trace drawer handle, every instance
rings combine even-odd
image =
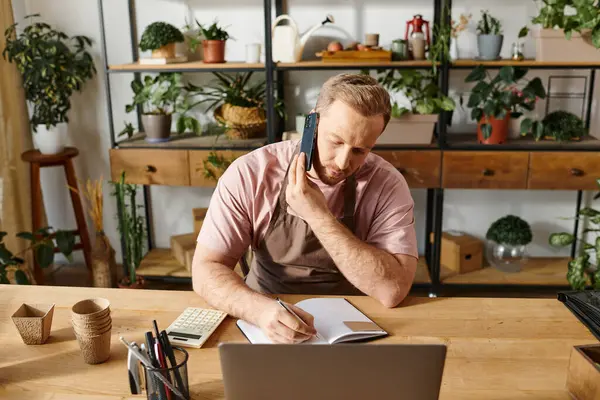
[[[580,169],[576,168],[572,168],[570,171],[571,175],[575,176],[580,177],[584,175],[584,171],[583,171]]]
[[[486,168],[482,171],[482,172],[484,176],[492,176],[494,175],[494,171],[490,169]]]
[[[147,173],[148,172],[150,173],[154,173],[158,170],[157,169],[155,166],[151,165],[147,165],[145,169]]]

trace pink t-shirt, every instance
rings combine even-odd
[[[274,143],[255,150],[235,160],[227,169],[219,180],[197,240],[203,245],[215,251],[239,260],[248,246],[257,247],[266,232],[277,202],[287,169],[298,141],[294,140]],[[418,253],[413,216],[414,202],[404,177],[391,164],[371,152],[355,175],[357,186],[355,210],[355,235],[368,244],[392,253],[407,254],[418,258]],[[324,194],[331,212],[340,219],[343,215],[343,181],[333,187],[309,177]],[[288,213],[293,214],[293,210],[288,207]]]

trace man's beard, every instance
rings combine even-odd
[[[313,163],[313,167],[318,177],[321,181],[327,185],[331,186],[335,185],[346,178],[346,174],[335,169],[336,173],[335,176],[330,175],[327,168],[321,164],[317,153],[315,156]]]

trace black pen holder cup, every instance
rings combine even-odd
[[[149,368],[142,365],[144,373],[145,384],[147,399],[152,400],[190,400],[188,379],[187,364],[189,357],[188,352],[180,347],[172,346],[176,361],[176,366],[168,368]],[[158,377],[157,374],[161,374],[181,395],[179,395]]]

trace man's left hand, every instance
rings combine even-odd
[[[293,158],[288,176],[288,183],[286,191],[286,197],[289,207],[300,217],[310,224],[315,219],[322,218],[330,214],[325,197],[318,187],[307,178],[305,169],[306,161],[306,156],[303,152]]]

